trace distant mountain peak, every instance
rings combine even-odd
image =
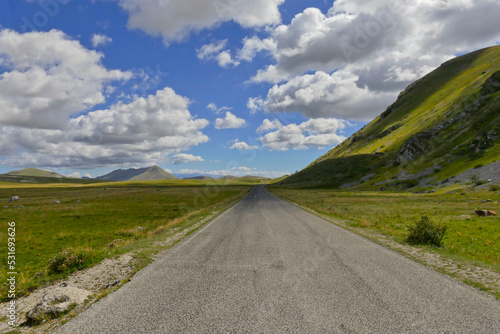
[[[143,181],[165,179],[178,179],[175,176],[167,172],[160,167],[156,165],[148,167],[142,168],[131,168],[126,170],[120,169],[115,170],[105,175],[101,176],[97,178],[98,180],[119,181]]]

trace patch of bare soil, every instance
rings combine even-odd
[[[42,305],[42,301],[48,296],[54,295],[59,296],[68,296],[69,305],[73,304],[74,308],[70,310],[70,316],[77,313],[90,303],[96,301],[96,297],[102,292],[112,287],[117,286],[128,278],[134,272],[135,266],[135,261],[132,254],[125,254],[115,259],[106,259],[93,267],[77,272],[71,275],[66,279],[55,281],[52,285],[37,290],[27,296],[22,297],[16,300],[16,304],[18,315],[17,324],[21,324],[27,321],[27,313]],[[20,327],[14,328],[21,333],[25,333],[50,332],[51,323],[57,323],[59,319],[42,321],[42,325],[35,327]],[[15,329],[5,322],[0,322],[0,333],[6,333]],[[7,316],[7,303],[2,303],[0,309],[0,318]]]

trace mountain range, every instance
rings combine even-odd
[[[41,183],[51,183],[55,182],[72,183],[91,183],[113,181],[139,181],[162,180],[177,180],[183,176],[177,177],[167,172],[157,165],[145,168],[117,169],[105,175],[93,179],[85,178],[67,177],[55,172],[32,168],[14,171],[4,174],[0,174],[0,182],[18,182]],[[184,180],[199,180],[203,181],[210,180],[238,181],[255,182],[259,181],[266,182],[271,180],[263,177],[247,175],[248,176],[239,177],[228,175],[224,176],[190,175],[184,175]]]

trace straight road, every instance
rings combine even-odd
[[[103,299],[60,329],[59,333],[134,333],[397,333],[500,333],[500,302],[491,297],[299,209],[270,194],[262,187],[256,187],[248,197],[185,241],[179,244],[143,270],[119,290]]]

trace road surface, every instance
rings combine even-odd
[[[134,276],[132,280],[116,292],[103,299],[61,328],[59,333],[134,333],[413,333],[500,333],[500,302],[489,296],[299,209],[275,197],[260,187],[256,187],[249,196],[192,236],[161,256],[153,263]]]

